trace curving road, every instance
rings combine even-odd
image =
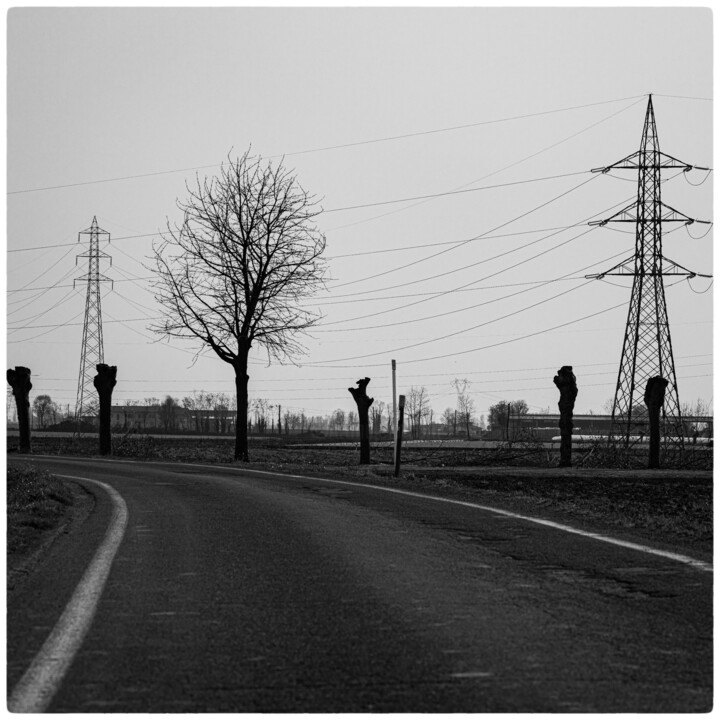
[[[127,506],[127,523],[87,633],[48,696],[47,712],[704,712],[712,707],[712,573],[705,564],[623,546],[490,510],[354,485],[226,468],[35,458],[34,462],[59,474],[101,481],[115,490]],[[58,621],[118,510],[109,492],[90,481],[73,480],[87,513],[53,546],[35,572],[13,585],[8,596],[8,690],[12,693]]]

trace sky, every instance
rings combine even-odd
[[[119,368],[113,403],[170,395],[179,400],[195,391],[234,393],[233,368],[188,342],[162,339],[147,328],[161,312],[152,292],[151,253],[195,177],[214,176],[223,161],[248,150],[274,163],[283,162],[325,210],[316,221],[327,240],[327,288],[305,304],[324,316],[305,340],[306,354],[280,365],[258,347],[251,353],[249,395],[309,416],[356,409],[347,388],[366,375],[375,401],[392,402],[391,361],[396,359],[398,394],[425,386],[436,417],[456,405],[455,379],[465,380],[479,417],[496,402],[525,400],[531,412],[557,412],[558,392],[551,380],[560,366],[572,365],[579,389],[575,413],[606,413],[616,385],[632,279],[586,280],[634,253],[633,226],[588,226],[634,201],[637,172],[591,173],[639,150],[648,97],[652,94],[661,150],[692,165],[712,167],[713,17],[707,7],[487,8],[480,7],[158,8],[18,7],[7,13],[7,365],[31,367],[33,390],[72,410],[77,397],[86,285],[72,281],[88,272],[77,235],[96,221],[111,237],[100,246],[113,259],[103,263],[102,307],[105,362]],[[680,403],[712,402],[712,279],[667,277],[665,283]],[[662,201],[695,219],[712,220],[712,174],[697,170],[688,174],[665,172]],[[697,273],[712,274],[712,226],[669,227],[663,240],[664,256]]]

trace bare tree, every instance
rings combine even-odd
[[[442,416],[443,422],[446,427],[446,431],[454,436],[456,432],[457,420],[457,410],[450,408],[446,408]]]
[[[168,226],[168,234],[154,251],[157,278],[155,285],[156,298],[164,310],[164,319],[151,328],[168,337],[189,338],[200,342],[199,352],[207,346],[234,369],[237,398],[235,459],[247,461],[248,355],[254,343],[266,348],[269,356],[280,360],[304,351],[296,336],[309,328],[321,317],[304,308],[301,301],[323,286],[325,238],[313,224],[320,210],[315,199],[299,186],[295,176],[280,163],[276,166],[250,156],[250,151],[222,166],[219,176],[197,181],[184,202],[177,203],[184,216],[181,225]]]
[[[179,405],[176,399],[172,397],[168,394],[165,399],[161,404],[159,408],[159,414],[164,427],[165,431],[176,431],[178,410]]]
[[[36,417],[41,428],[45,428],[49,420],[53,413],[53,409],[54,403],[49,395],[43,394],[35,397],[32,405],[35,417]]]
[[[523,399],[517,401],[501,401],[489,407],[488,412],[488,422],[490,429],[499,437],[506,440],[512,439],[515,430],[511,427],[512,419],[528,413],[529,408],[527,404]]]
[[[469,393],[469,388],[470,382],[466,379],[460,379],[456,378],[453,383],[455,387],[457,395],[457,402],[458,418],[465,426],[467,438],[470,439],[470,428],[475,408],[474,401]]]
[[[129,430],[131,426],[130,423],[129,416],[135,412],[130,409],[135,408],[139,406],[140,402],[137,400],[126,400],[122,407],[123,417],[124,418],[123,425],[123,430]],[[133,428],[134,426],[134,418],[133,420]]]
[[[333,427],[341,432],[343,431],[345,425],[346,419],[345,412],[341,409],[336,409],[332,415]]]
[[[216,432],[223,434],[228,433],[231,399],[226,393],[218,393],[214,395],[212,409],[214,413],[215,419]]]
[[[383,416],[386,410],[386,403],[383,401],[378,401],[370,407],[370,411],[371,433],[376,434],[382,432],[382,426]]]
[[[406,405],[407,416],[410,423],[411,435],[414,439],[420,437],[422,421],[429,415],[429,402],[427,393],[427,389],[423,386],[417,387],[411,386],[407,396]]]
[[[701,398],[698,398],[695,404],[687,402],[681,404],[680,412],[682,417],[695,416],[707,416],[711,415],[710,404]]]
[[[200,424],[197,404],[197,400],[194,392],[192,396],[185,396],[182,400],[182,406],[193,418],[196,432],[200,432]]]
[[[9,385],[7,389],[6,400],[6,421],[16,423],[17,421],[17,413],[15,401],[12,388]]]
[[[157,424],[156,420],[159,413],[160,402],[158,398],[152,397],[147,397],[142,400],[143,412],[142,419],[143,417],[143,431],[147,431],[147,425],[148,419],[152,416],[153,421],[152,428],[156,428]]]
[[[254,414],[254,423],[255,431],[264,434],[267,428],[271,405],[268,399],[258,398],[253,400],[250,404]]]

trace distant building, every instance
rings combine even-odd
[[[547,439],[560,434],[559,427],[559,414],[536,414],[529,413],[518,415],[510,415],[507,431],[508,439],[515,440],[525,437],[535,437],[539,439]],[[578,435],[608,436],[611,430],[612,420],[612,415],[578,414],[573,414],[573,434]],[[713,416],[689,416],[683,418],[684,433],[687,438],[698,437],[713,438]],[[645,422],[639,422],[635,431],[639,435],[648,434],[649,428]]]
[[[221,434],[235,433],[235,411],[230,409],[198,410],[190,410],[180,406],[166,407],[162,405],[143,406],[139,405],[113,405],[111,409],[111,424],[114,431],[157,432],[186,432]]]

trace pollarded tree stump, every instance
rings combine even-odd
[[[112,451],[111,418],[112,393],[116,383],[117,367],[104,364],[97,364],[96,369],[98,374],[94,378],[93,383],[98,392],[99,398],[99,449],[101,455],[109,455]]]
[[[30,432],[29,393],[32,388],[31,377],[31,369],[21,366],[17,366],[13,369],[7,369],[7,379],[12,389],[16,404],[17,410],[19,429],[19,452],[24,453],[30,453],[31,449]]]
[[[358,410],[360,437],[360,464],[370,464],[369,420],[369,409],[375,399],[367,396],[366,388],[370,381],[369,377],[357,381],[358,388],[348,388],[356,403]]]
[[[559,426],[561,435],[560,446],[560,467],[570,467],[572,463],[572,446],[573,412],[577,391],[576,378],[572,371],[572,366],[562,366],[552,380],[560,392],[560,398],[558,405],[560,413]]]
[[[648,378],[644,395],[644,401],[648,409],[650,430],[649,428],[649,438],[650,444],[649,453],[648,468],[652,469],[660,467],[660,414],[664,401],[665,391],[669,381],[659,376]]]

